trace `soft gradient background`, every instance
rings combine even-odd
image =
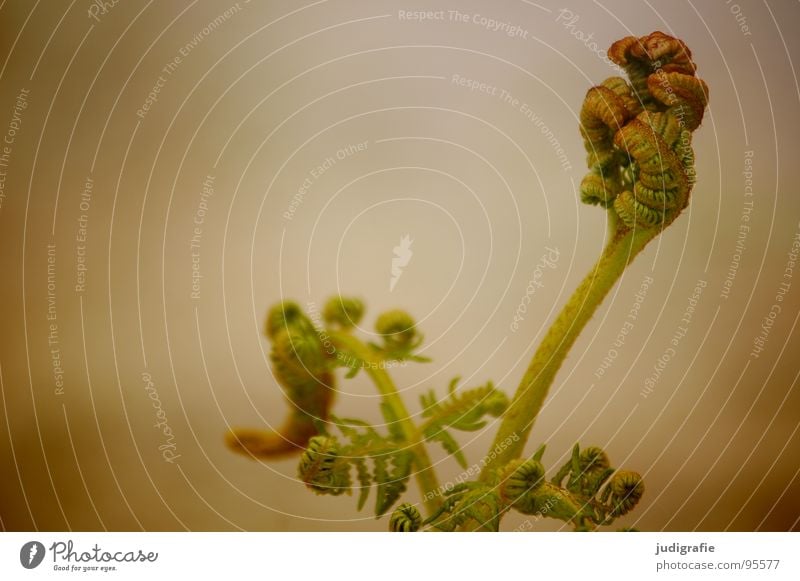
[[[355,511],[354,497],[315,497],[295,479],[296,460],[260,464],[226,451],[222,437],[229,425],[259,427],[281,423],[287,408],[269,370],[262,320],[267,307],[283,297],[319,304],[334,292],[362,295],[369,304],[363,334],[382,310],[402,305],[420,320],[431,364],[403,367],[394,373],[415,413],[419,393],[461,375],[469,386],[493,380],[511,395],[544,329],[598,255],[606,232],[603,211],[578,203],[575,189],[586,169],[576,116],[587,88],[616,73],[594,52],[619,38],[662,30],[686,40],[712,95],[710,109],[695,139],[698,181],[689,210],[637,259],[581,337],[558,377],[527,449],[547,442],[546,466],[560,466],[575,441],[606,447],[614,464],[642,472],[647,496],[624,524],[647,530],[788,530],[800,528],[799,271],[797,267],[760,358],[749,354],[774,303],[800,223],[800,94],[796,72],[800,10],[796,2],[581,2],[473,1],[163,2],[121,1],[102,14],[86,0],[0,3],[0,134],[6,135],[20,89],[30,90],[7,165],[0,217],[0,405],[0,523],[4,529],[183,530],[385,530],[386,522]],[[678,326],[698,280],[707,281],[688,331],[648,398],[640,394]],[[379,421],[374,390],[363,375],[343,385],[336,412]],[[746,151],[752,151],[753,207],[730,296],[721,297],[743,218]],[[605,375],[595,376],[647,276],[653,279],[633,328]],[[141,375],[151,374],[181,458],[165,463],[158,448],[164,441]],[[192,299],[192,227],[208,175],[215,179],[199,241],[200,295]],[[560,252],[555,268],[546,268],[518,332],[509,328],[545,248]],[[390,293],[391,250],[404,234],[413,238],[413,258]],[[470,21],[403,21],[399,10],[457,10]],[[87,215],[86,290],[76,292],[79,217]],[[54,322],[65,376],[63,394],[56,394],[48,332]],[[490,444],[496,424],[461,440],[475,462]],[[55,321],[48,320],[47,244],[55,244]],[[517,26],[527,34],[512,37],[471,22],[475,13]],[[503,529],[557,529],[560,521],[527,522],[512,514]],[[314,178],[310,172],[344,147],[367,143]],[[498,88],[495,96],[454,84],[454,74]],[[453,460],[433,451],[444,481],[460,472]],[[306,177],[312,182],[290,219],[283,216]],[[158,99],[143,117],[136,114],[162,74]],[[89,209],[80,205],[87,176],[94,183]],[[186,54],[170,74],[161,70],[184,50]],[[499,98],[502,89],[520,101],[516,106]],[[561,8],[579,17],[569,28]],[[540,119],[539,127],[526,116],[522,104]]]

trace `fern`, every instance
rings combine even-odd
[[[377,487],[377,494],[375,510],[376,516],[380,517],[388,511],[406,490],[411,471],[412,461],[412,455],[406,451],[400,451],[388,458],[392,468],[387,472],[384,464],[383,479],[376,479]]]
[[[300,476],[309,488],[319,494],[351,494],[353,489],[351,473],[354,469],[359,486],[358,510],[362,509],[368,499],[370,489],[376,485],[375,513],[377,517],[384,515],[396,502],[405,491],[411,472],[413,456],[397,438],[396,429],[390,429],[388,435],[382,435],[371,425],[356,419],[333,417],[332,422],[350,443],[344,444],[334,437],[327,435],[314,438],[302,456],[299,470]]]
[[[360,486],[359,496],[357,506],[357,510],[361,510],[364,506],[368,498],[370,489],[372,485],[372,478],[365,460],[365,458],[352,458],[352,463],[356,470],[357,476]]]
[[[451,428],[463,431],[476,431],[486,426],[485,416],[499,417],[508,406],[508,399],[505,393],[496,389],[490,381],[484,386],[457,393],[456,388],[460,378],[456,377],[450,383],[448,389],[448,397],[439,402],[433,389],[419,398],[423,409],[422,416],[427,419],[420,428],[425,440],[440,443],[446,451],[454,457],[463,468],[467,468],[467,461],[456,440],[446,429]]]
[[[549,482],[544,480],[545,469],[540,462],[545,451],[543,445],[533,457],[527,460],[518,459],[508,464],[500,475],[499,492],[502,503],[524,514],[553,518],[571,523],[576,530],[591,530],[612,524],[615,519],[631,511],[642,497],[644,489],[641,477],[633,472],[611,468],[606,453],[598,447],[590,447],[583,450],[576,444],[569,459]]]
[[[295,453],[304,448],[298,472],[308,487],[320,494],[352,494],[354,470],[359,487],[358,509],[365,505],[371,487],[376,487],[375,512],[379,517],[390,509],[406,489],[412,469],[421,489],[429,526],[442,530],[498,530],[500,518],[509,510],[563,520],[581,531],[608,525],[634,508],[645,491],[639,474],[612,468],[604,450],[575,446],[569,459],[548,482],[542,462],[544,446],[529,459],[521,459],[530,434],[558,372],[575,341],[633,259],[686,209],[696,179],[690,137],[700,124],[708,101],[708,87],[697,76],[688,47],[680,40],[658,31],[640,38],[626,37],[612,44],[607,53],[610,60],[624,69],[629,81],[615,76],[588,90],[581,109],[580,126],[590,170],[580,184],[581,201],[603,207],[609,218],[609,237],[598,261],[558,313],[534,354],[515,392],[511,414],[507,396],[490,384],[457,392],[458,377],[450,383],[447,396],[440,400],[432,390],[421,397],[423,424],[416,423],[387,369],[393,361],[429,361],[417,353],[424,339],[412,315],[395,308],[379,314],[374,323],[378,338],[370,344],[356,336],[365,310],[364,301],[354,297],[333,297],[321,311],[324,325],[306,315],[296,303],[285,301],[270,309],[264,331],[272,343],[271,364],[293,407],[286,426],[274,434],[258,430],[232,430],[227,443],[235,450],[260,459]],[[467,461],[451,429],[474,432],[485,427],[489,418],[501,418],[493,444],[480,463],[476,481],[440,487],[425,442],[437,442],[466,469]],[[385,433],[362,421],[331,418],[336,368],[344,367],[351,378],[364,369],[380,395]],[[406,502],[390,518],[390,530],[413,531],[422,527],[420,510]],[[343,442],[328,432],[331,426],[339,428]]]

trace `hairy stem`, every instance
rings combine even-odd
[[[494,470],[521,456],[535,421],[556,375],[573,344],[601,303],[631,261],[659,232],[658,228],[631,230],[619,225],[614,236],[610,239],[596,264],[575,291],[550,328],[534,355],[508,408],[502,418],[501,424],[481,475],[481,480],[490,481],[493,477]],[[500,450],[496,454],[491,450]]]
[[[394,418],[386,418],[387,422],[397,421],[414,458],[415,476],[427,511],[431,514],[439,508],[439,494],[429,494],[438,491],[439,483],[419,430],[411,419],[408,411],[392,379],[384,367],[384,361],[356,337],[346,332],[330,332],[330,336],[337,350],[350,354],[365,364],[365,370],[373,381],[387,405],[391,408]]]

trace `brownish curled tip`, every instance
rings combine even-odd
[[[318,433],[315,427],[309,422],[294,422],[290,420],[279,430],[275,432],[246,428],[231,429],[225,437],[227,447],[233,451],[254,459],[277,459],[297,455],[304,450],[310,439]]]
[[[590,172],[582,180],[580,190],[582,201],[613,209],[626,227],[661,228],[673,221],[687,205],[694,178],[694,156],[691,146],[691,134],[701,123],[708,100],[708,86],[694,75],[697,68],[685,43],[660,31],[639,38],[627,37],[614,42],[607,53],[612,61],[624,68],[630,82],[615,76],[589,90],[583,104],[580,119]]]
[[[684,42],[660,31],[655,31],[651,34],[638,38],[631,36],[619,40],[612,44],[608,52],[609,59],[625,69],[632,67],[648,69],[661,68],[666,72],[677,72],[688,75],[694,75],[697,67],[691,59],[691,52]]]
[[[647,87],[651,94],[664,105],[668,107],[679,103],[685,106],[683,120],[686,129],[693,132],[701,123],[708,100],[708,87],[702,79],[677,72],[666,72],[662,75],[656,74],[650,75],[647,79]]]
[[[254,459],[279,459],[299,454],[306,448],[311,438],[319,434],[317,426],[318,422],[326,422],[329,418],[335,394],[333,387],[334,377],[330,372],[323,372],[319,378],[315,378],[302,389],[295,389],[285,381],[285,377],[279,375],[289,403],[292,408],[282,426],[274,431],[260,429],[240,428],[230,430],[226,435],[226,444],[231,450]]]

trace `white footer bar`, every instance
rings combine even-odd
[[[338,581],[387,580],[422,581],[436,577],[453,580],[492,580],[514,576],[519,580],[549,578],[570,579],[587,578],[652,579],[656,578],[800,580],[800,535],[794,533],[453,533],[381,534],[371,533],[32,533],[0,533],[0,579],[77,579],[140,580],[171,579],[189,574],[202,575],[201,579],[288,579]]]

